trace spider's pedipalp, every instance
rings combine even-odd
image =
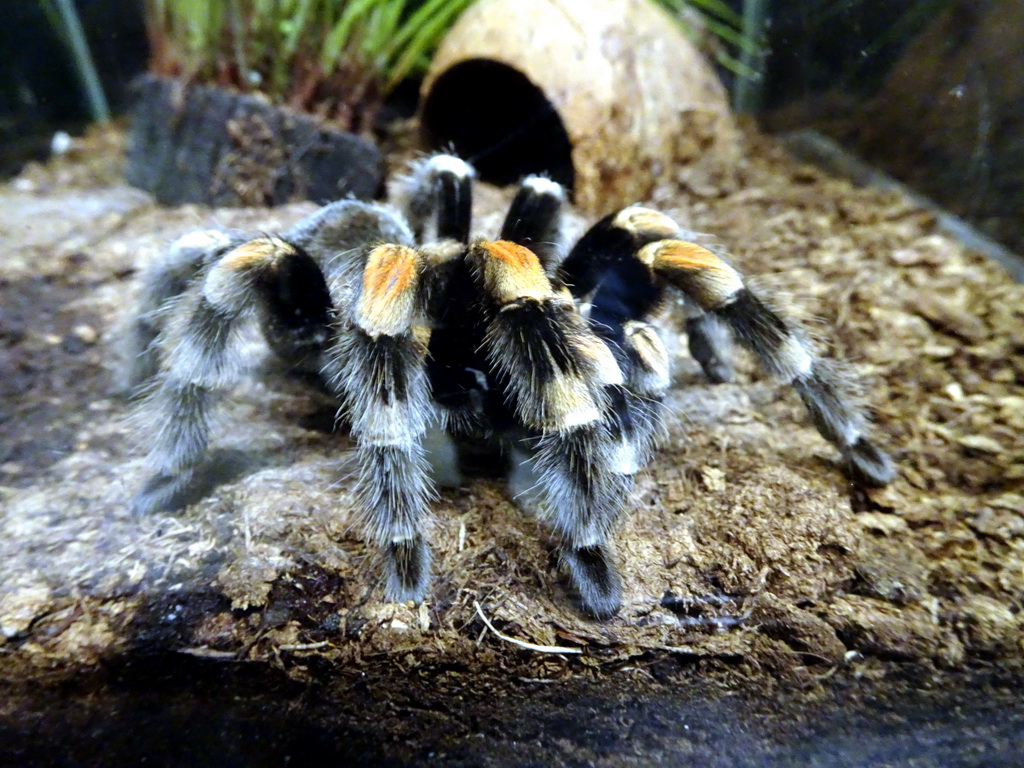
[[[664,422],[664,398],[669,386],[669,363],[668,354],[658,333],[651,325],[638,321],[629,321],[623,327],[623,337],[621,346],[623,361],[619,364],[624,373],[625,385],[622,389],[622,405],[620,412],[625,408],[625,415],[619,417],[621,441],[635,455],[637,466],[642,467],[649,463]]]
[[[859,388],[838,364],[819,359],[803,334],[746,287],[740,274],[711,251],[693,243],[677,240],[667,240],[650,244],[640,249],[637,258],[685,293],[706,312],[712,313],[726,325],[740,344],[749,349],[770,374],[795,388],[807,407],[818,431],[841,451],[858,478],[875,485],[885,485],[893,479],[895,471],[888,456],[870,442],[865,433],[868,421],[859,397]]]
[[[391,197],[397,207],[405,213],[417,241],[422,242],[447,238],[462,242],[468,242],[470,233],[472,192],[472,183],[476,171],[467,163],[454,155],[438,154],[417,162],[411,169],[409,174],[398,179],[391,191]]]
[[[634,320],[623,324],[623,346],[629,359],[626,369],[626,386],[637,395],[650,398],[659,398],[664,396],[669,386],[669,356],[660,336],[653,326],[644,322]]]
[[[537,256],[546,274],[552,275],[557,267],[561,255],[562,225],[562,211],[566,197],[565,190],[557,183],[543,176],[528,176],[521,182],[504,221],[499,240],[510,241],[528,248]]]

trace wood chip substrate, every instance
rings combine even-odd
[[[724,175],[666,174],[650,202],[694,230],[714,234],[740,268],[809,328],[824,354],[847,359],[866,380],[880,439],[898,462],[899,478],[881,491],[853,487],[832,448],[814,431],[798,398],[741,358],[737,383],[712,385],[703,380],[668,309],[663,326],[675,362],[666,435],[652,465],[639,476],[629,511],[614,540],[625,582],[623,611],[604,624],[575,613],[555,573],[551,538],[508,495],[500,459],[481,455],[461,488],[440,491],[429,530],[437,554],[431,598],[419,606],[383,603],[375,559],[354,524],[349,435],[334,426],[334,404],[275,370],[252,343],[252,370],[223,406],[212,447],[210,479],[184,511],[133,518],[127,503],[142,481],[150,421],[116,393],[120,334],[139,287],[139,272],[179,235],[210,226],[276,232],[313,210],[311,203],[264,209],[165,208],[122,182],[123,138],[114,131],[83,139],[66,155],[0,186],[0,662],[4,679],[59,676],[137,653],[163,650],[207,658],[267,663],[300,677],[312,668],[348,670],[371,664],[471,670],[506,668],[528,679],[562,678],[655,657],[724,658],[744,674],[813,681],[842,667],[863,670],[902,660],[951,669],[982,660],[1018,665],[1024,656],[1024,287],[938,230],[934,216],[898,194],[857,187],[790,159],[776,142],[747,130],[737,165]],[[492,236],[510,194],[484,186],[478,197],[477,229]],[[575,215],[575,232],[590,223]]]

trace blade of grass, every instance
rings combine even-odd
[[[740,51],[740,63],[746,68],[755,71],[755,76],[738,78],[732,98],[734,110],[740,113],[753,113],[759,108],[763,89],[762,76],[762,69],[764,54],[764,46],[760,43],[764,40],[768,8],[768,0],[744,0],[743,25],[742,33],[745,38],[755,43],[752,47],[743,47]]]
[[[740,51],[752,54],[757,54],[760,49],[760,47],[757,41],[744,35],[742,31],[713,20],[705,18],[703,21],[707,29],[722,40],[730,44]]]
[[[734,27],[739,28],[742,23],[742,17],[722,0],[659,0],[660,4],[677,13],[687,8],[693,8],[706,17],[715,17]]]
[[[385,80],[384,92],[388,93],[402,80],[411,73],[421,57],[436,45],[442,35],[462,12],[471,4],[474,0],[461,0],[444,3],[439,0],[430,0],[421,7],[420,11],[440,5],[444,5],[432,19],[424,13],[420,24],[412,29],[413,34],[404,47],[403,51],[390,67]],[[415,15],[409,19],[409,27],[413,26]]]
[[[351,34],[355,25],[365,17],[367,13],[379,0],[354,0],[346,5],[341,15],[325,39],[321,54],[321,63],[324,71],[333,71],[342,51],[351,41]]]
[[[68,49],[76,73],[83,89],[92,119],[98,122],[108,122],[110,118],[110,111],[96,67],[76,9],[71,0],[57,0],[55,5],[47,0],[43,0],[41,6],[53,29],[57,32]]]
[[[404,21],[391,42],[382,53],[387,60],[391,60],[401,56],[401,52],[409,42],[425,28],[438,28],[442,19],[452,20],[474,1],[472,0],[427,0]]]

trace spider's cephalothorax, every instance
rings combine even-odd
[[[471,167],[455,157],[439,155],[419,163],[396,188],[396,208],[347,200],[328,205],[278,237],[240,238],[213,230],[186,236],[149,272],[132,330],[128,381],[135,388],[148,382],[160,423],[150,457],[153,473],[133,501],[138,512],[175,507],[196,478],[206,453],[211,409],[238,376],[237,329],[255,316],[271,349],[292,368],[317,373],[338,402],[356,441],[358,511],[366,533],[385,554],[387,598],[420,601],[429,588],[430,550],[424,531],[437,472],[453,473],[436,459],[453,437],[487,438],[498,444],[511,461],[510,482],[517,496],[547,519],[560,543],[560,558],[576,601],[592,617],[608,617],[620,606],[620,582],[608,542],[637,472],[649,462],[662,421],[662,402],[669,383],[668,356],[656,330],[647,322],[671,286],[684,293],[690,350],[713,381],[732,377],[727,355],[730,336],[749,349],[769,372],[797,389],[819,431],[843,453],[856,479],[884,485],[894,474],[889,458],[866,438],[867,421],[853,381],[833,362],[817,358],[801,332],[748,289],[737,270],[662,213],[635,205],[601,219],[565,254],[559,244],[563,189],[541,176],[523,180],[497,240],[470,242]]]

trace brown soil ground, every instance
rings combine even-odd
[[[602,624],[574,613],[552,569],[552,545],[541,526],[518,510],[505,493],[501,467],[492,464],[435,503],[436,576],[431,598],[421,606],[383,604],[371,555],[352,525],[346,433],[332,431],[332,406],[259,362],[227,404],[214,447],[213,480],[184,512],[134,519],[126,503],[141,481],[146,426],[115,393],[119,330],[134,301],[139,269],[185,231],[213,226],[275,232],[313,210],[307,203],[272,209],[161,208],[120,180],[123,152],[120,134],[95,135],[59,161],[31,168],[0,192],[0,681],[53,687],[84,670],[123,670],[139,658],[198,658],[206,662],[252,662],[297,681],[378,679],[408,682],[406,711],[417,711],[417,684],[457,697],[496,684],[624,680],[663,685],[665,664],[688,667],[709,689],[818,690],[825,679],[879,680],[907,668],[961,674],[980,667],[1019,671],[1024,655],[1024,347],[1024,288],[938,231],[933,215],[893,192],[860,189],[790,159],[774,141],[749,133],[742,158],[727,176],[667,178],[652,202],[695,230],[716,234],[742,269],[809,324],[827,352],[851,361],[870,382],[878,435],[898,460],[901,477],[888,489],[870,492],[850,485],[832,448],[812,429],[797,397],[742,362],[740,383],[709,386],[689,359],[677,354],[667,435],[654,463],[639,479],[632,510],[615,539],[626,588],[622,613]],[[485,187],[478,200],[481,235],[490,232],[509,196]],[[17,697],[9,699],[5,713],[37,711]],[[677,329],[667,329],[671,347],[684,350]]]

